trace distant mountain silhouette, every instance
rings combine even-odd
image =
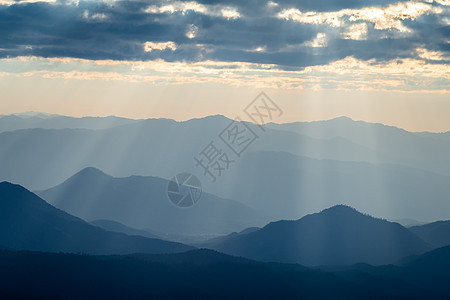
[[[401,225],[408,228],[409,227],[422,225],[425,223],[414,219],[408,218],[402,218],[400,219],[394,219],[389,221],[400,223],[398,224],[402,224]]]
[[[242,204],[232,200],[222,199],[213,195],[203,192],[202,197],[196,205],[187,209],[181,209],[170,203],[167,197],[168,180],[154,177],[133,176],[124,178],[114,178],[95,168],[85,168],[58,186],[45,191],[37,192],[44,199],[56,207],[89,221],[103,219],[115,221],[130,227],[148,229],[154,232],[169,233],[182,235],[215,234],[225,234],[252,226],[260,226],[267,223],[267,219],[258,213]]]
[[[141,230],[129,227],[118,222],[102,219],[104,220],[95,220],[89,223],[91,224],[95,226],[96,226],[108,231],[117,232],[123,233],[129,235],[136,235],[151,238],[161,239],[162,238],[145,230]]]
[[[170,178],[181,172],[191,172],[201,179],[205,190],[222,198],[229,198],[244,203],[252,208],[269,212],[271,219],[294,219],[339,203],[343,203],[369,213],[390,219],[413,218],[429,222],[438,219],[449,219],[450,204],[447,196],[450,192],[450,144],[449,133],[416,133],[389,126],[356,121],[346,118],[341,118],[325,121],[268,125],[265,132],[253,126],[259,137],[219,180],[218,184],[209,183],[209,178],[204,176],[201,168],[196,167],[193,159],[212,140],[225,151],[229,148],[218,140],[218,136],[232,120],[222,116],[212,116],[182,122],[166,119],[139,120],[108,128],[106,119],[98,118],[105,129],[91,130],[89,126],[65,129],[27,129],[0,133],[0,179],[20,184],[32,190],[48,189],[62,182],[85,167],[94,166],[116,177],[124,177],[132,175],[149,175],[162,178]],[[75,118],[75,123],[82,121]]]
[[[337,204],[345,204],[371,214],[384,217],[388,219],[396,219],[402,216],[406,216],[423,220],[444,219],[450,217],[450,202],[447,197],[450,193],[450,177],[400,165],[313,159],[308,157],[298,156],[285,152],[255,152],[246,153],[221,180],[220,184],[212,186],[211,192],[222,197],[238,200],[252,208],[257,208],[267,213],[274,219],[297,219],[306,214],[321,210]]]
[[[142,120],[136,120],[112,116],[106,117],[81,117],[81,118],[50,114],[29,112],[29,113],[6,115],[0,115],[0,132],[34,128],[53,129],[106,129],[118,126],[140,122]]]
[[[358,145],[362,145],[375,151],[378,157],[371,161],[375,163],[394,163],[409,166],[443,174],[450,175],[450,170],[448,167],[450,163],[450,157],[445,154],[450,152],[450,145],[449,141],[450,132],[443,133],[411,132],[393,126],[389,126],[378,123],[372,123],[361,121],[355,121],[347,117],[340,117],[333,119],[324,121],[304,122],[297,122],[285,124],[271,124],[267,127],[291,132],[319,139],[330,139],[341,138]]]
[[[416,234],[416,235],[420,237],[425,241],[437,247],[441,247],[450,245],[450,221],[439,221],[428,224],[410,227],[409,230]]]
[[[199,242],[191,243],[190,244],[195,246],[199,248],[210,248],[220,243],[222,243],[231,238],[238,236],[243,235],[254,232],[260,229],[259,227],[250,227],[238,232],[234,232],[227,235],[220,236],[212,238],[207,239]]]
[[[340,205],[325,210],[319,213],[308,215],[296,221],[285,221],[273,222],[261,229],[251,233],[230,238],[212,247],[217,250],[232,255],[241,256],[258,260],[292,263],[299,263],[305,265],[346,265],[356,263],[366,263],[378,265],[392,263],[408,255],[424,253],[432,247],[397,223],[393,223],[362,214],[350,207]]]
[[[196,168],[192,157],[198,153],[232,120],[218,116],[203,119],[181,122],[165,119],[152,119],[101,130],[77,129],[29,129],[0,133],[0,180],[6,180],[23,185],[33,190],[44,189],[55,186],[85,167],[94,166],[116,176],[126,176],[143,174],[169,178],[181,172],[188,172]],[[39,174],[33,170],[40,170]]]
[[[406,217],[429,221],[449,218],[450,205],[447,196],[450,192],[450,155],[450,140],[447,133],[437,134],[407,132],[398,128],[340,118],[327,121],[285,124],[269,124],[265,132],[253,126],[259,137],[219,180],[217,184],[212,184],[193,160],[211,141],[217,141],[216,145],[226,150],[227,146],[217,140],[219,135],[232,120],[222,116],[212,116],[183,122],[166,119],[139,120],[108,128],[106,119],[99,119],[104,129],[28,129],[0,133],[0,179],[21,184],[33,190],[47,189],[59,184],[83,168],[94,166],[114,176],[147,175],[163,178],[170,178],[181,172],[191,172],[201,179],[205,190],[220,197],[233,199],[259,210],[264,209],[271,214],[271,219],[294,218],[340,203],[344,203],[370,213],[392,219],[398,219]],[[434,197],[429,197],[431,190]],[[286,203],[277,206],[281,201]],[[83,121],[76,119],[75,123]]]
[[[53,207],[40,198],[23,187],[3,181],[0,185],[0,245],[12,249],[20,249],[59,252],[79,252],[95,254],[122,254],[142,252],[147,253],[169,253],[186,251],[193,248],[182,244],[135,236],[128,236],[121,233],[109,232],[97,227],[90,225],[82,220]]]
[[[147,175],[169,178],[182,171],[202,173],[193,164],[193,158],[232,121],[222,116],[211,116],[182,122],[165,119],[133,120],[124,119],[120,126],[109,126],[108,118],[99,118],[100,126],[80,126],[86,121],[74,118],[74,126],[67,124],[62,128],[54,126],[55,129],[29,129],[0,133],[0,179],[16,182],[33,189],[44,189],[54,186],[84,167],[95,166],[114,176]],[[372,163],[390,163],[403,165],[438,173],[450,175],[449,164],[450,140],[445,133],[439,134],[411,133],[394,127],[355,121],[343,118],[333,120],[307,123],[270,124],[264,133],[258,128],[253,126],[260,137],[248,150],[253,151],[280,151],[318,159],[328,159],[346,161],[364,161]]]

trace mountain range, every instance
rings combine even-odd
[[[450,221],[438,221],[427,224],[416,226],[409,228],[410,230],[425,241],[437,247],[441,247],[445,246],[450,245]]]
[[[436,234],[426,235],[422,232],[434,232],[430,228],[438,228],[439,237],[448,237],[450,232],[446,221],[423,225],[410,230],[396,223],[365,215],[348,206],[338,205],[317,213],[306,216],[298,220],[273,222],[261,228],[251,227],[239,232],[211,239],[197,245],[232,255],[263,261],[270,261],[286,263],[297,263],[310,266],[331,265],[341,266],[357,263],[366,263],[376,265],[399,263],[409,257],[413,257],[443,245],[450,245],[443,239],[439,240],[441,244],[431,243]],[[164,241],[145,231],[133,229],[112,221],[105,220],[95,221],[107,230],[89,224],[52,206],[31,192],[20,186],[4,182],[0,186],[0,245],[9,249],[20,250],[33,250],[57,252],[79,252],[95,254],[156,253],[183,252],[194,248],[178,243]],[[86,172],[99,172],[89,168]]]
[[[259,136],[239,158],[219,139],[219,135],[232,121],[224,116],[210,116],[181,122],[166,119],[130,120],[118,121],[114,118],[94,118],[99,125],[85,126],[82,120],[76,119],[48,129],[37,128],[0,132],[0,179],[20,184],[32,190],[45,190],[60,184],[84,168],[93,166],[115,177],[127,177],[133,175],[151,176],[168,179],[181,172],[191,172],[201,179],[204,190],[221,198],[232,199],[264,213],[271,219],[296,219],[309,213],[342,203],[355,207],[362,211],[392,219],[412,218],[429,222],[434,220],[450,218],[447,198],[450,184],[450,140],[448,133],[422,133],[408,132],[398,128],[352,120],[344,117],[325,121],[282,124],[267,124],[265,131],[251,124],[247,124]],[[234,161],[217,181],[213,184],[201,168],[196,167],[194,159],[212,141],[223,150],[227,150]]]
[[[252,232],[230,237],[213,245],[212,248],[221,252],[232,255],[245,257],[261,261],[271,261],[287,263],[296,263],[309,266],[330,265],[349,265],[362,262],[375,265],[394,263],[407,256],[421,254],[432,249],[430,245],[399,224],[365,215],[348,206],[338,205],[315,214],[308,215],[296,221],[283,221],[273,222],[258,230]]]
[[[110,232],[91,225],[82,220],[53,207],[33,193],[20,186],[3,181],[0,185],[0,245],[9,249],[20,250],[30,250],[98,254],[122,254],[142,252],[147,253],[170,253],[187,251],[194,248],[178,243],[165,241],[158,239],[151,239],[140,236],[129,236],[122,233]]]
[[[0,299],[81,299],[89,295],[89,299],[146,299],[150,298],[217,299],[395,299],[448,299],[450,295],[448,280],[450,276],[450,247],[444,247],[424,254],[401,266],[392,265],[375,267],[363,264],[341,267],[323,267],[319,269],[309,269],[298,265],[288,264],[264,263],[233,257],[207,250],[196,250],[177,254],[155,255],[95,256],[33,252],[15,252],[0,250]]]
[[[203,192],[200,201],[195,205],[186,209],[181,209],[170,202],[167,195],[168,180],[154,177],[135,176],[123,178],[114,178],[95,168],[85,168],[61,184],[48,190],[37,192],[37,194],[54,206],[76,216],[88,221],[104,219],[121,223],[130,227],[147,229],[154,232],[160,232],[166,234],[193,235],[224,234],[234,231],[239,231],[248,227],[264,225],[268,220],[264,215],[257,212],[236,201],[225,199]]]
[[[23,113],[8,115],[0,115],[0,132],[11,131],[23,129],[41,128],[44,129],[66,129],[70,128],[83,129],[105,129],[117,126],[139,122],[141,120],[136,120],[112,116],[106,117],[82,117],[80,118],[51,114],[32,112],[26,112],[28,113]]]

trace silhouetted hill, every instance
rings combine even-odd
[[[129,235],[136,235],[151,238],[161,239],[162,238],[145,230],[141,230],[129,227],[118,222],[113,221],[109,220],[95,220],[89,223],[93,225],[101,228],[108,231],[117,232],[123,233]]]
[[[400,266],[388,265],[390,266],[372,266],[364,264],[360,264],[342,267],[321,267],[322,270],[333,273],[338,276],[368,289],[377,293],[395,295],[400,299],[450,299],[450,287],[448,283],[450,280],[450,246],[436,249],[414,258],[404,265]]]
[[[153,256],[143,255],[98,257],[62,254],[53,254],[34,252],[20,252],[0,251],[0,290],[4,293],[18,293],[24,291],[36,296],[49,295],[66,299],[222,299],[374,299],[380,298],[389,299],[389,295],[380,295],[326,272],[300,269],[295,266],[281,266],[273,267],[269,265],[226,256],[222,254],[202,250],[176,255]]]
[[[0,250],[0,298],[5,299],[86,299],[151,299],[156,298],[173,299],[177,298],[190,299],[448,299],[450,295],[448,284],[450,276],[450,246],[423,254],[407,265],[402,267],[390,265],[376,267],[364,264],[341,267],[323,267],[319,270],[305,268],[299,265],[274,263],[263,263],[235,257],[204,249],[175,254],[137,254],[122,256],[93,256],[69,254],[59,254],[23,251],[19,252]]]
[[[408,229],[420,237],[425,241],[437,247],[441,247],[445,246],[450,245],[450,221],[439,221],[427,224],[411,227]]]
[[[339,205],[315,214],[308,215],[296,221],[285,221],[273,222],[261,229],[251,233],[230,238],[212,247],[224,253],[265,261],[270,261],[294,263],[299,263],[305,265],[345,265],[362,262],[376,265],[392,263],[408,255],[423,253],[432,248],[427,244],[398,223],[393,223],[362,214],[350,207]]]
[[[109,232],[89,224],[82,220],[53,207],[40,198],[23,187],[3,181],[0,185],[0,245],[12,249],[20,249],[59,252],[79,252],[97,254],[121,254],[141,252],[150,253],[169,253],[186,251],[193,248],[182,244],[135,236],[128,236],[121,233]]]
[[[63,254],[54,254],[34,252],[22,252],[0,251],[0,297],[7,299],[47,299],[52,298],[75,299],[85,298],[88,294],[90,299],[119,299],[128,298],[139,299],[158,298],[209,299],[246,299],[250,298],[267,299],[447,299],[450,294],[448,289],[449,267],[445,264],[436,264],[440,261],[449,262],[449,248],[432,251],[425,254],[406,267],[386,266],[374,267],[361,264],[347,267],[335,268],[324,267],[324,271],[312,270],[296,265],[260,263],[205,250],[199,250],[171,255],[151,255],[105,256],[98,257]]]
[[[199,242],[191,243],[189,244],[200,248],[209,248],[213,247],[219,243],[221,243],[229,239],[240,235],[244,235],[249,233],[254,232],[260,229],[259,227],[250,227],[238,232],[233,232],[227,235],[220,236],[207,239]]]
[[[133,176],[124,178],[114,178],[94,168],[86,168],[59,185],[46,191],[36,192],[43,198],[56,207],[89,221],[93,220],[104,219],[115,221],[134,228],[142,228],[149,229],[155,232],[168,233],[183,235],[196,234],[225,234],[252,226],[260,226],[266,223],[267,219],[253,210],[238,202],[232,200],[222,199],[213,195],[203,192],[200,201],[188,209],[181,209],[173,205],[167,198],[167,192],[168,180],[154,177]]]

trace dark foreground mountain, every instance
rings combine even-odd
[[[417,235],[427,242],[437,247],[441,247],[445,246],[450,245],[450,221],[439,221],[423,225],[410,227],[409,230],[410,230]]]
[[[362,264],[338,268],[328,267],[320,268],[323,270],[334,273],[340,277],[353,282],[360,286],[368,288],[373,291],[384,294],[398,295],[400,299],[407,295],[411,298],[416,299],[450,299],[450,287],[448,283],[450,282],[450,246],[433,250],[413,259],[404,265],[398,266],[393,265],[385,266],[373,266]]]
[[[0,298],[4,295],[27,295],[31,298],[38,297],[45,299],[57,298],[68,299],[331,299],[376,299],[378,295],[329,273],[309,270],[295,266],[280,266],[274,267],[264,264],[226,256],[208,251],[202,250],[179,255],[159,256],[130,256],[98,257],[62,254],[53,254],[34,252],[20,252],[0,251]]]
[[[123,254],[140,252],[147,253],[170,253],[186,251],[193,248],[182,244],[146,238],[139,236],[128,236],[121,233],[109,232],[89,224],[82,220],[53,207],[40,198],[23,187],[2,181],[0,185],[0,245],[7,248],[57,252],[78,252],[96,254]]]
[[[309,269],[299,265],[256,262],[230,256],[207,250],[195,250],[178,254],[156,255],[141,254],[122,256],[95,256],[33,252],[17,252],[0,250],[0,298],[5,299],[181,299],[448,299],[450,295],[448,284],[450,277],[450,247],[446,247],[422,255],[405,266],[384,266],[376,267],[361,264],[345,267],[324,267],[320,270]]]
[[[54,206],[74,215],[89,221],[100,219],[112,220],[134,228],[149,229],[156,232],[183,234],[225,234],[235,231],[239,231],[247,227],[264,225],[268,220],[253,210],[238,202],[220,198],[204,192],[198,203],[187,209],[181,209],[173,205],[167,198],[167,192],[168,180],[154,177],[135,176],[124,178],[114,178],[95,168],[86,168],[59,185],[51,189],[37,193],[43,198]]]
[[[212,248],[228,254],[250,258],[263,261],[271,261],[291,263],[297,263],[305,265],[347,265],[362,262],[377,265],[393,263],[406,256],[424,253],[432,248],[426,243],[398,223],[394,223],[362,214],[350,207],[339,205],[315,214],[308,215],[296,221],[283,221],[273,222],[261,229],[247,234],[229,238],[222,242],[215,244]]]

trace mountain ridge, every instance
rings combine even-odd
[[[138,252],[161,253],[186,251],[194,248],[180,243],[168,242],[157,239],[152,239],[136,236],[128,236],[121,233],[109,232],[91,225],[80,219],[52,206],[39,197],[23,187],[7,182],[0,182],[0,244],[7,248],[58,252],[78,252],[94,254],[124,254]]]
[[[202,234],[223,234],[244,229],[253,226],[259,226],[266,223],[267,218],[262,214],[234,200],[223,198],[204,192],[196,205],[184,210],[174,206],[168,199],[167,192],[168,180],[162,178],[150,176],[113,177],[95,168],[89,167],[80,171],[55,187],[44,191],[37,191],[37,194],[50,203],[63,210],[89,221],[100,219],[115,221],[134,228],[144,228],[156,232],[185,235]]]
[[[241,236],[232,237],[212,247],[214,249],[232,255],[245,257],[258,260],[288,263],[297,263],[309,266],[314,265],[347,265],[356,263],[383,264],[392,263],[411,254],[421,254],[433,248],[399,224],[365,215],[350,207],[342,205],[338,205],[317,213],[308,215],[298,220],[284,220],[270,223],[261,229]]]

